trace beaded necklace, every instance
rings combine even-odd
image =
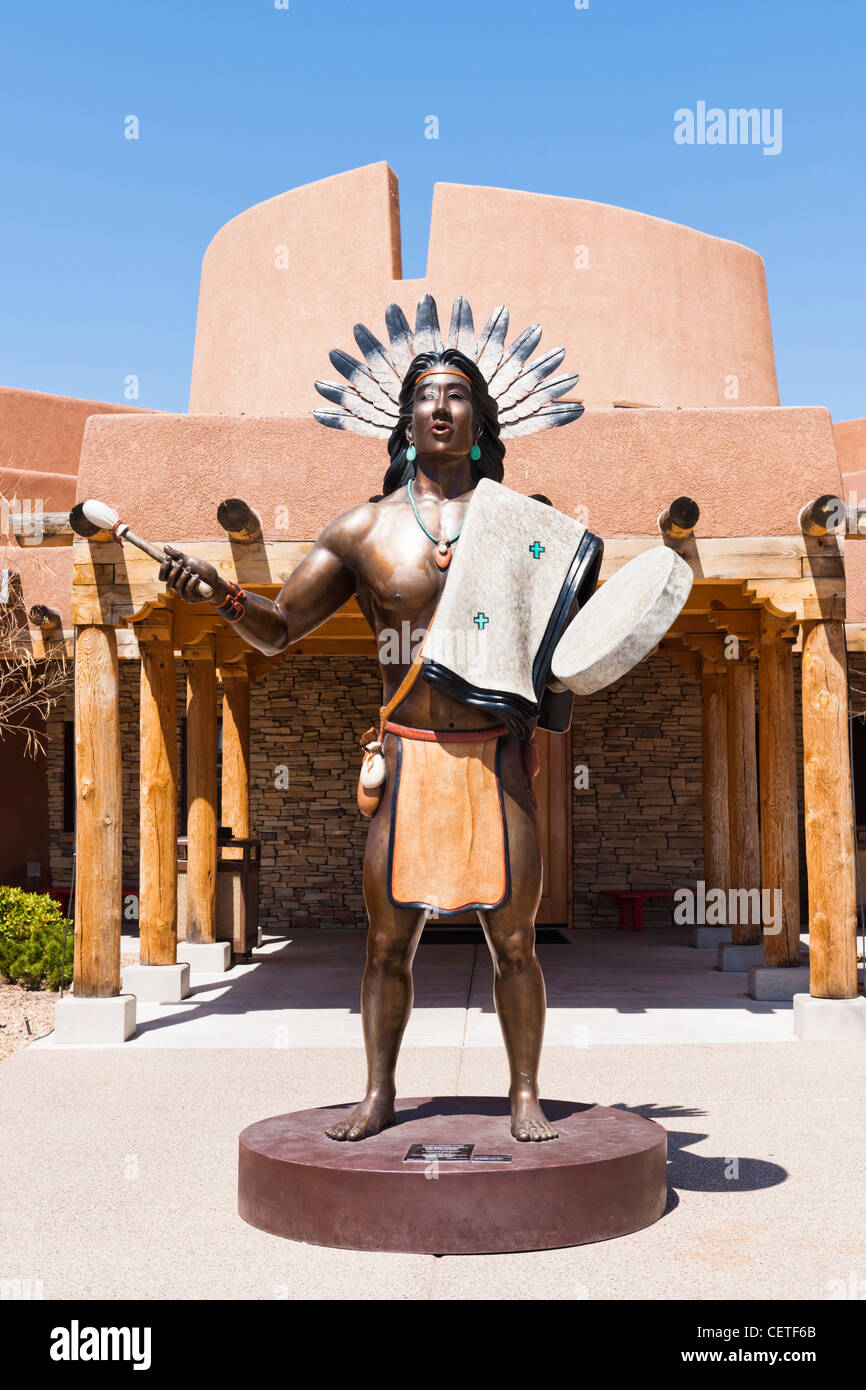
[[[444,570],[449,566],[452,556],[451,548],[460,536],[462,529],[463,522],[455,535],[450,540],[443,537],[438,539],[431,534],[421,519],[413,494],[413,479],[410,479],[408,485],[408,495],[416,521],[424,533],[435,547],[434,556],[435,561],[440,570]]]

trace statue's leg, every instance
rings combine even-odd
[[[502,778],[509,842],[511,881],[511,898],[500,908],[478,913],[494,962],[494,999],[506,1047],[510,1071],[509,1097],[512,1116],[511,1134],[520,1141],[541,1141],[558,1137],[555,1129],[544,1117],[538,1097],[538,1074],[545,1019],[545,992],[541,967],[535,952],[535,916],[541,896],[542,866],[534,814],[517,739],[510,739],[503,752]]]
[[[397,909],[389,902],[387,891],[387,837],[391,811],[387,793],[369,829],[364,865],[364,893],[369,922],[366,965],[361,988],[361,1009],[368,1071],[366,1096],[349,1116],[324,1131],[331,1139],[357,1141],[371,1136],[393,1123],[396,1091],[395,1071],[401,1040],[412,1009],[413,997],[412,964],[426,917],[425,909]]]

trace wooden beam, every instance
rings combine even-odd
[[[688,644],[693,637],[703,636],[708,637],[715,637],[720,634],[727,635],[727,629],[725,625],[713,620],[713,611],[702,613],[681,613],[677,618],[669,630],[669,636],[676,638],[680,638]],[[757,621],[760,609],[748,610],[754,613]],[[733,644],[728,644],[729,651]]]
[[[234,836],[238,838],[250,838],[249,792],[250,772],[250,683],[247,660],[235,664],[222,666],[219,671],[222,682],[222,787],[221,824],[232,828]]]
[[[815,537],[823,536],[844,528],[846,513],[845,505],[840,498],[832,494],[825,494],[811,501],[799,511],[798,522],[804,535]]]
[[[681,541],[691,536],[700,517],[699,505],[692,499],[686,496],[682,496],[675,499],[658,517],[658,527],[663,536],[670,540]]]
[[[44,635],[48,636],[52,629],[56,631],[62,628],[62,621],[61,614],[55,609],[47,605],[39,603],[32,606],[29,610],[28,617],[33,625],[42,629]]]
[[[807,619],[844,619],[845,605],[845,586],[844,575],[837,579],[823,578],[788,581],[760,579],[748,581],[745,586],[747,597],[766,607],[774,617],[784,617],[800,623]]]
[[[816,595],[822,581],[844,596],[844,579],[841,560],[836,552],[807,553],[805,536],[709,538],[691,540],[683,555],[694,571],[698,586],[765,581],[774,586],[797,585],[800,600]],[[159,602],[166,594],[154,562],[131,547],[122,552],[116,544],[77,540],[73,548],[73,616],[76,621],[117,622],[138,612],[147,602]],[[222,576],[253,591],[274,595],[311,548],[311,542],[271,541],[239,546],[227,540],[174,541],[181,549],[213,563]],[[615,538],[606,542],[601,577],[603,582],[635,556],[662,543],[657,537]]]
[[[845,622],[845,629],[847,652],[860,653],[866,652],[866,622]]]
[[[231,540],[241,543],[252,543],[262,539],[262,523],[260,517],[245,500],[237,498],[232,498],[221,501],[216,511],[218,524],[225,530]]]
[[[692,632],[687,629],[681,635],[681,639],[686,647],[700,655],[702,662],[708,662],[713,664],[721,675],[727,672],[726,646],[726,640],[720,633]]]
[[[759,826],[755,716],[755,668],[751,659],[729,661],[726,688],[726,715],[730,844],[730,875],[729,890],[750,892],[761,889],[760,836]],[[732,941],[737,944],[758,944],[762,938],[762,923],[751,920],[754,912],[738,909],[737,916],[747,918],[731,922]]]
[[[744,583],[706,582],[697,577],[682,609],[683,615],[708,614],[718,604],[733,608],[749,606],[750,602],[746,596]]]
[[[781,930],[763,934],[765,964],[777,966],[798,966],[800,961],[800,897],[799,893],[798,810],[793,652],[791,643],[783,638],[774,625],[765,620],[760,639],[758,673],[759,716],[760,820],[762,888],[770,894],[769,905],[778,928],[777,904],[780,908]]]
[[[122,772],[117,651],[114,631],[108,627],[92,625],[79,628],[76,640],[75,685],[76,819],[76,872],[74,992],[77,997],[107,997],[119,994],[122,914]]]
[[[16,660],[25,654],[39,660],[49,660],[72,659],[74,652],[73,644],[74,636],[72,629],[61,629],[52,624],[38,629],[22,628],[16,631],[9,642],[0,647],[0,659]]]
[[[730,843],[728,785],[728,761],[726,727],[726,694],[727,676],[724,665],[702,656],[701,689],[702,788],[702,816],[704,875],[707,890],[719,888],[727,894],[730,881]]]
[[[184,651],[187,673],[187,828],[188,846],[186,939],[191,942],[213,942],[216,938],[217,812],[217,724],[216,677],[212,641]]]
[[[845,537],[852,540],[861,539],[866,535],[866,505],[861,501],[847,506],[837,495],[824,495],[803,507],[798,519],[805,535],[816,538],[825,537]]]
[[[759,641],[761,630],[761,610],[757,607],[734,609],[720,606],[712,606],[708,615],[708,620],[711,626],[729,635],[737,638],[737,642],[748,652]]]
[[[177,926],[177,742],[176,675],[174,651],[171,641],[141,633],[140,723],[140,952],[142,965],[176,964]]]
[[[802,688],[805,824],[809,906],[810,990],[813,997],[850,999],[857,995],[856,929],[856,853],[849,751],[848,694],[843,623],[815,620],[803,624]]]
[[[73,545],[74,533],[69,521],[68,513],[44,512],[37,511],[31,512],[11,511],[10,516],[10,529],[17,546],[24,548],[50,548]]]
[[[69,512],[67,518],[68,523],[75,536],[104,545],[115,547],[114,554],[118,554],[119,542],[116,542],[109,531],[103,530],[96,526],[84,515],[84,502],[77,502]]]

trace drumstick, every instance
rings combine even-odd
[[[86,519],[101,530],[108,530],[117,542],[128,541],[161,564],[172,559],[162,548],[139,537],[132,532],[127,524],[121,522],[116,511],[103,502],[93,499],[82,502],[82,510]],[[204,598],[210,598],[214,595],[212,587],[202,579],[197,577],[193,589]]]

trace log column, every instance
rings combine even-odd
[[[177,960],[177,726],[176,673],[174,653],[170,637],[138,631],[141,660],[140,697],[140,932],[142,965],[173,965]]]
[[[727,894],[730,876],[730,849],[726,715],[726,673],[724,663],[703,654],[701,662],[702,806],[704,873],[707,891],[720,888]]]
[[[749,655],[728,661],[726,714],[730,840],[730,890],[761,890],[760,840],[758,806],[757,761],[755,730],[755,668]],[[754,913],[737,910],[737,921],[731,923],[732,943],[740,945],[761,943],[762,923],[749,920]]]
[[[250,838],[249,788],[250,772],[250,684],[247,664],[245,659],[240,662],[220,666],[220,675],[223,687],[222,708],[222,776],[221,825],[231,827],[235,838]]]
[[[759,743],[761,860],[763,890],[769,893],[769,910],[775,915],[777,890],[781,895],[781,930],[775,933],[764,932],[764,962],[774,966],[798,966],[800,962],[800,906],[797,828],[798,818],[793,652],[791,642],[782,637],[777,626],[765,618],[761,633],[759,655]]]
[[[191,943],[213,943],[216,939],[217,808],[217,694],[213,639],[184,651],[187,673],[187,826],[188,848],[187,891],[187,940]]]
[[[804,753],[805,838],[808,879],[810,945],[810,991],[813,997],[829,999],[852,999],[857,993],[856,932],[857,927],[855,838],[849,751],[848,700],[844,623],[837,620],[808,619],[802,623],[802,710]]]
[[[91,625],[77,627],[75,654],[75,737],[77,793],[74,993],[77,998],[101,998],[119,995],[122,918],[122,769],[116,632],[111,626]]]

